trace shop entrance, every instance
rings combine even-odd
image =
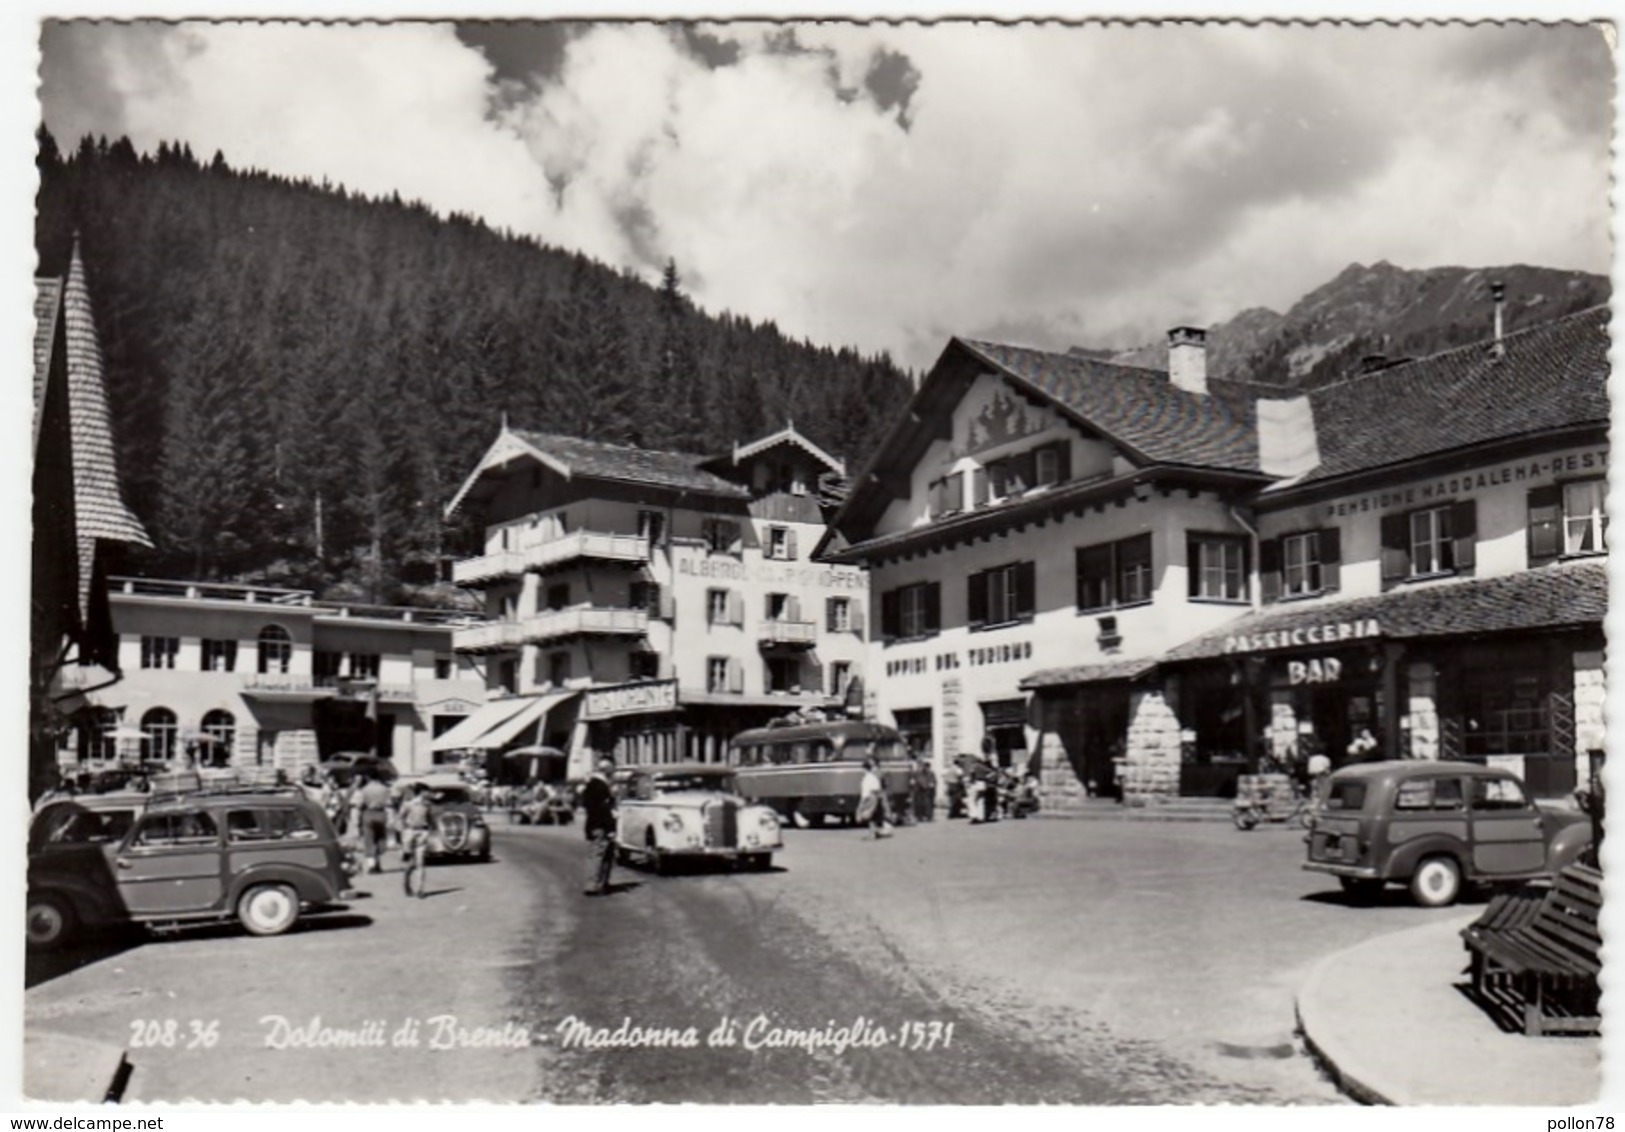
[[[984,729],[983,756],[999,768],[1021,774],[1026,774],[1028,755],[1026,739],[1026,700],[1017,699],[982,703]]]
[[[1116,761],[1124,756],[1129,710],[1129,694],[1126,684],[1114,688],[1079,689],[1057,705],[1056,733],[1063,743],[1069,763],[1088,796],[1122,799]]]

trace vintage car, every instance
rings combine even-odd
[[[427,850],[429,858],[463,857],[486,863],[491,859],[491,834],[485,815],[474,799],[472,787],[458,776],[441,773],[398,779],[395,789],[402,799],[412,790],[415,783],[423,783],[427,788],[436,811],[435,829],[430,834]]]
[[[322,809],[295,790],[242,790],[198,793],[150,801],[132,815],[123,837],[110,841],[101,834],[126,817],[122,811],[97,811],[96,800],[59,800],[41,808],[30,834],[26,926],[28,947],[41,950],[64,945],[82,929],[133,923],[178,923],[236,918],[253,935],[275,935],[289,930],[303,912],[325,910],[352,896],[349,878],[355,867]]]
[[[660,873],[675,859],[721,859],[747,869],[765,870],[770,866],[772,854],[783,846],[778,817],[769,806],[750,803],[736,794],[734,775],[728,767],[709,765],[690,766],[674,765],[631,769],[622,776],[616,834],[617,850],[622,859],[638,858]]]
[[[1356,764],[1336,771],[1323,786],[1322,802],[1313,817],[1304,869],[1336,876],[1350,896],[1370,901],[1390,882],[1407,885],[1416,904],[1439,908],[1455,902],[1465,884],[1492,884],[1552,878],[1591,845],[1591,822],[1582,812],[1537,806],[1528,796],[1522,781],[1509,771],[1467,762],[1405,760]]]

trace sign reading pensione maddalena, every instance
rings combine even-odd
[[[674,679],[588,690],[585,694],[583,712],[584,718],[599,719],[628,714],[676,710],[678,702],[677,683]]]

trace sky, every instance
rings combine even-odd
[[[1602,34],[1584,25],[1286,25],[746,23],[95,23],[49,22],[39,42],[42,117],[65,150],[84,133],[129,137],[140,151],[183,140],[202,161],[221,151],[228,163],[419,200],[442,212],[458,211],[655,279],[669,258],[702,308],[772,320],[790,336],[877,352],[924,370],[953,334],[1047,347],[1136,345],[1178,324],[1207,325],[1259,305],[1281,310],[1355,261],[1417,267],[1522,263],[1607,273],[1612,259],[1608,197],[1614,58]]]

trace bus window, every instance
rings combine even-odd
[[[745,746],[736,748],[736,765],[745,766],[754,766],[758,764],[760,757],[759,748],[754,746]]]
[[[827,740],[814,740],[810,745],[810,756],[808,761],[816,763],[825,763],[834,761],[837,757],[834,745]]]

